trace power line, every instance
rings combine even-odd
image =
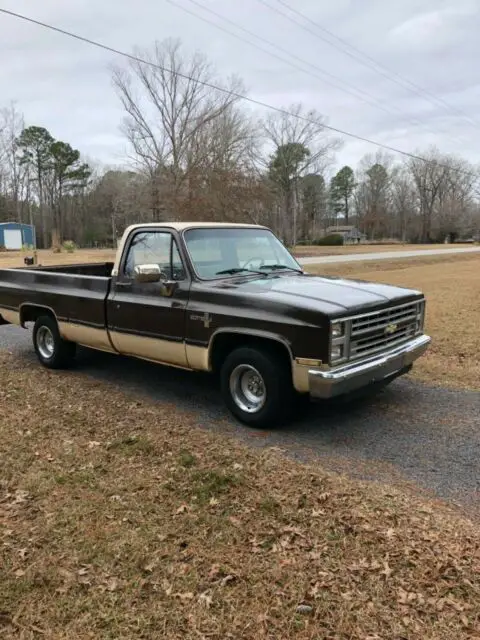
[[[390,81],[426,99],[431,103],[441,107],[460,116],[471,125],[478,128],[478,123],[462,110],[456,107],[394,71],[389,69],[385,66],[344,39],[338,36],[293,7],[283,0],[277,0],[278,3],[307,22],[315,27],[315,29],[325,34],[328,38],[322,37],[318,32],[311,29],[304,24],[293,18],[276,7],[272,6],[265,0],[257,0],[262,4],[283,17],[324,42],[335,48],[364,65],[370,68]],[[332,42],[327,38],[335,40]]]
[[[207,81],[202,81],[154,62],[143,59],[138,56],[118,49],[53,25],[0,7],[0,12],[52,31],[115,54],[135,62],[149,66],[182,78],[255,105],[311,124],[317,124],[313,119],[291,112],[286,109],[272,105],[257,99],[246,96],[238,92],[224,88]],[[448,165],[434,161],[380,142],[322,123],[323,128],[337,134],[344,135],[355,140],[367,143],[394,153],[419,161],[452,170]],[[457,172],[476,177],[476,174],[459,169],[453,169]]]
[[[421,96],[425,97],[431,102],[433,101],[438,106],[442,106],[460,116],[478,129],[478,123],[466,113],[462,110],[452,105],[442,98],[435,95],[424,88],[398,73],[388,68],[376,60],[347,41],[341,38],[307,16],[292,7],[284,0],[277,0],[277,2],[316,27],[316,28],[355,52],[364,59],[363,64],[370,63],[370,67],[375,70],[386,78],[395,83],[407,88]],[[352,55],[347,50],[343,51],[348,55]]]
[[[180,5],[174,0],[165,0],[166,2],[192,16],[232,36],[277,59],[310,76],[321,80],[349,94],[383,110],[387,114],[392,115],[392,113],[382,106],[375,103],[369,100],[368,93],[366,98],[359,97],[354,91],[360,94],[365,92],[352,86],[352,90],[346,89],[340,85],[331,80],[326,80],[320,76],[305,69],[291,61],[280,56],[272,52],[204,17],[187,8]],[[188,0],[205,10],[221,19],[232,24],[237,28],[281,51],[296,58],[308,66],[315,66],[295,56],[284,49],[260,37],[221,15],[193,0]],[[333,78],[336,77],[321,69],[317,68],[320,72]]]
[[[384,105],[377,98],[365,91],[343,81],[339,77],[312,63],[303,59],[295,54],[247,29],[230,19],[207,7],[196,0],[186,0],[192,4],[222,20],[237,29],[298,61],[302,64],[311,67],[323,75],[333,79],[328,81],[317,74],[300,67],[290,60],[287,60],[276,54],[210,20],[179,4],[174,0],[165,0],[165,1],[192,16],[234,37],[303,72],[315,78],[319,79],[364,102],[381,110],[389,115],[394,115],[392,111]],[[408,121],[415,126],[425,127],[425,124],[415,119],[405,117],[402,119]],[[401,110],[394,106],[396,112],[404,115]],[[450,136],[448,137],[456,143],[459,141]],[[446,132],[438,131],[443,134]]]

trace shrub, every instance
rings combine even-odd
[[[63,245],[63,249],[68,253],[74,253],[74,252],[77,248],[76,243],[70,240],[66,240],[68,241],[64,241]]]
[[[332,234],[316,239],[311,243],[319,246],[339,246],[343,245],[343,237],[339,234]]]

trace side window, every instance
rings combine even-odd
[[[172,235],[167,232],[148,231],[137,233],[134,237],[130,245],[124,267],[124,275],[133,279],[134,274],[134,270],[137,265],[148,264],[157,264],[167,277],[177,280],[181,280],[185,278],[185,272],[181,258],[177,247]]]

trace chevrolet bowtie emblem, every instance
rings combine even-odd
[[[391,335],[397,331],[398,325],[395,323],[389,323],[385,328],[384,333],[387,335]]]

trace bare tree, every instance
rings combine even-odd
[[[379,151],[376,155],[368,154],[360,161],[357,171],[357,186],[355,194],[357,221],[367,235],[372,239],[386,236],[391,226],[391,178],[392,156]]]
[[[233,78],[225,85],[226,93],[206,85],[219,84],[210,65],[202,54],[197,53],[189,57],[184,54],[179,41],[168,40],[154,45],[152,50],[138,52],[139,56],[151,63],[130,62],[127,68],[116,68],[113,72],[113,82],[127,114],[124,125],[124,131],[129,142],[135,163],[143,169],[152,182],[152,209],[158,214],[160,195],[167,199],[174,215],[175,209],[191,188],[189,181],[211,160],[213,137],[221,120],[238,133],[238,113],[233,108],[244,89],[238,79]],[[232,141],[236,136],[230,135],[230,144],[224,150],[224,162],[235,147]]]
[[[478,174],[473,166],[462,158],[451,156],[445,156],[442,162],[445,166],[444,178],[438,191],[438,200],[436,214],[433,225],[438,239],[442,237],[452,240],[465,232],[470,225],[471,212],[473,208],[475,187],[478,182]]]
[[[297,238],[299,203],[299,184],[301,177],[310,174],[322,175],[325,169],[332,161],[332,152],[340,146],[340,142],[328,134],[324,126],[324,117],[314,110],[307,110],[300,104],[295,104],[280,113],[270,114],[262,124],[269,154],[267,162],[272,182],[277,185],[283,202],[283,208],[279,231],[286,241],[296,244]]]
[[[426,160],[411,158],[407,163],[417,191],[421,224],[420,238],[422,242],[430,242],[432,239],[432,224],[440,190],[448,172],[448,168],[443,165],[443,159],[437,148],[433,147],[423,154]]]
[[[392,169],[391,178],[393,216],[394,223],[392,235],[405,243],[413,231],[417,212],[417,196],[414,184],[407,168],[403,165],[397,165]]]
[[[12,216],[19,222],[23,221],[25,200],[24,196],[27,189],[28,171],[20,162],[17,139],[24,127],[24,120],[23,115],[18,110],[15,104],[11,103],[8,107],[0,110],[0,170],[3,175],[3,182],[4,195],[9,199],[13,206]]]

